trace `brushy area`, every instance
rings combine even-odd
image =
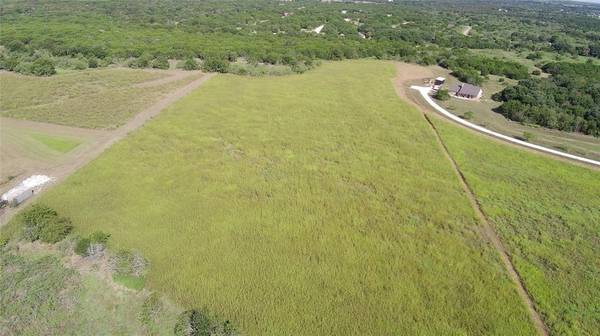
[[[137,70],[114,68],[98,69],[64,73],[51,77],[43,78],[19,75],[11,73],[0,73],[0,85],[2,89],[0,95],[0,116],[79,127],[109,129],[118,127],[124,123],[143,108],[150,105],[162,95],[189,82],[194,76],[181,80],[157,86],[135,88],[134,84],[164,77],[166,73],[149,72]]]
[[[596,335],[600,329],[600,266],[599,262],[600,250],[600,172],[531,153],[511,146],[501,145],[483,137],[449,125],[445,121],[435,120],[445,142],[473,190],[486,215],[494,224],[509,252],[512,260],[534,302],[553,334],[560,335]]]
[[[139,292],[120,289],[115,287],[93,274],[81,274],[75,270],[64,266],[61,260],[61,253],[43,248],[28,251],[5,248],[0,248],[0,334],[7,335],[172,335],[177,321],[179,309],[146,291]]]
[[[114,247],[138,250],[153,264],[146,281],[151,288],[163,290],[186,307],[206,307],[219,316],[234,321],[243,335],[315,334],[419,334],[522,335],[535,333],[525,310],[493,249],[482,239],[474,213],[449,164],[420,113],[398,99],[389,80],[395,76],[394,64],[376,61],[330,62],[302,75],[271,77],[217,76],[160,115],[42,197],[43,201],[72,219],[76,232],[85,233],[101,230],[110,234]]]

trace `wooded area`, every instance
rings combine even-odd
[[[499,111],[511,119],[558,129],[578,131],[598,135],[598,99],[590,79],[573,84],[580,75],[573,72],[567,89],[562,79],[530,79],[528,68],[516,60],[474,54],[470,49],[486,49],[526,52],[528,59],[539,61],[538,68],[543,66],[542,52],[551,54],[557,59],[581,56],[600,59],[600,6],[582,3],[543,3],[528,1],[507,1],[481,2],[468,0],[448,1],[389,2],[385,1],[361,2],[278,1],[262,0],[236,1],[230,0],[138,1],[134,3],[120,0],[102,2],[20,1],[9,0],[0,3],[0,17],[3,23],[0,39],[0,68],[29,75],[46,76],[53,75],[57,69],[81,69],[103,67],[113,64],[139,68],[169,68],[169,59],[178,60],[178,67],[189,70],[201,68],[206,71],[249,75],[301,73],[314,67],[321,60],[337,60],[373,57],[418,63],[424,65],[438,64],[451,70],[453,75],[463,82],[479,85],[491,74],[524,81],[518,88],[508,88],[500,99],[508,101]],[[584,95],[551,102],[534,99],[531,103],[515,98],[515,91],[523,92],[525,86],[535,91],[567,92]],[[466,37],[461,27],[472,27]]]

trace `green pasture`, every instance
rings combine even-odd
[[[482,238],[474,212],[422,114],[397,98],[390,79],[395,76],[393,63],[374,61],[331,62],[303,75],[255,78],[219,75],[174,105],[46,194],[39,200],[72,219],[78,234],[101,230],[111,234],[111,248],[138,249],[151,263],[147,286],[163,291],[185,307],[206,307],[248,335],[531,335],[535,333],[524,307],[491,245]]]
[[[514,264],[543,319],[554,335],[598,335],[600,328],[600,280],[600,190],[600,172],[595,170],[535,154],[510,146],[504,145],[450,125],[445,121],[436,119],[436,125],[440,129],[443,139],[473,190],[486,215],[494,224],[510,254]]]

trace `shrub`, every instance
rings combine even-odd
[[[77,242],[74,249],[75,253],[79,255],[84,257],[89,255],[88,253],[91,242],[92,241],[88,238],[82,238],[77,241]]]
[[[146,54],[143,54],[139,57],[130,61],[129,66],[131,68],[145,68],[149,67],[152,60],[152,58],[149,54],[145,53]]]
[[[450,94],[449,96],[448,90],[442,89],[440,89],[435,93],[434,98],[439,99],[437,100],[445,101],[450,99]]]
[[[136,252],[132,252],[125,250],[119,250],[111,259],[111,264],[113,271],[116,275],[125,276],[129,276],[140,277],[144,275],[147,267],[148,263],[143,257],[142,255]]]
[[[91,243],[102,244],[106,244],[110,236],[110,234],[105,233],[101,231],[96,231],[90,235],[90,239]]]
[[[97,68],[99,66],[98,61],[98,59],[94,57],[90,57],[88,60],[88,67],[91,68]]]
[[[9,241],[9,237],[5,236],[0,236],[0,249],[7,245]]]
[[[204,60],[204,61],[202,65],[202,69],[205,71],[210,72],[218,72],[223,73],[227,72],[227,71],[229,67],[229,62],[223,59],[214,57],[209,57]]]
[[[474,117],[474,113],[472,111],[468,111],[463,114],[463,119],[470,120]]]
[[[96,231],[88,237],[81,238],[78,240],[74,250],[77,255],[84,256],[88,256],[97,254],[103,251],[110,235],[100,231]]]
[[[40,240],[49,243],[55,243],[63,239],[69,234],[72,229],[72,226],[69,219],[63,217],[59,217],[56,211],[46,206],[40,204],[36,204],[32,206],[21,215],[21,219],[24,226],[23,229],[23,234],[24,238],[30,241]]]
[[[219,322],[205,310],[190,309],[180,314],[177,320],[174,330],[174,334],[177,336],[232,336],[237,334],[235,330],[229,321]]]
[[[206,313],[200,310],[191,309],[193,310],[188,310],[181,313],[179,317],[175,326],[174,333],[177,336],[212,336],[211,327],[211,323],[210,319]]]
[[[147,297],[144,301],[142,306],[138,317],[141,323],[148,328],[152,329],[156,324],[156,322],[159,317],[162,310],[162,303],[158,294],[159,293],[154,292]]]
[[[182,66],[183,69],[188,71],[197,70],[199,69],[199,65],[198,64],[193,58],[190,58],[185,60]]]
[[[151,62],[151,64],[152,68],[163,69],[169,69],[169,64],[168,60],[164,57],[159,57],[155,59]]]
[[[37,58],[32,64],[30,69],[31,73],[37,76],[50,76],[57,73],[56,72],[54,63],[51,59],[47,58]]]
[[[536,136],[532,133],[525,131],[524,133],[523,131],[522,138],[523,140],[528,142],[532,141],[535,137]]]
[[[72,230],[72,226],[70,220],[66,218],[62,217],[57,217],[46,225],[42,226],[40,232],[39,239],[44,242],[49,243],[56,243],[60,241],[66,237]]]

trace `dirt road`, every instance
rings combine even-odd
[[[137,114],[125,124],[113,131],[107,132],[86,148],[85,152],[81,153],[74,159],[64,164],[59,165],[46,171],[38,171],[38,173],[50,176],[54,178],[53,183],[58,183],[77,170],[96,158],[115,143],[126,137],[129,133],[141,127],[143,124],[157,115],[165,108],[176,101],[185,96],[215,75],[214,74],[206,74],[190,83],[171,92],[155,103]],[[7,208],[0,210],[0,226],[8,222],[14,213],[24,206],[22,205],[17,208]],[[188,74],[176,74],[176,75],[163,79],[142,83],[148,85],[158,85],[166,83],[165,81],[174,81],[190,75]]]

